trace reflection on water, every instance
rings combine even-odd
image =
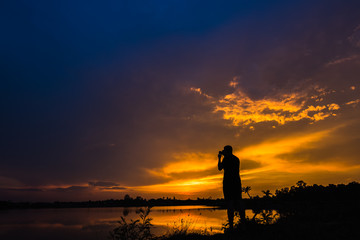
[[[0,239],[100,239],[107,239],[109,231],[115,227],[121,216],[123,216],[127,219],[137,219],[139,208],[132,207],[128,208],[107,208],[43,209],[13,210],[4,210],[0,211]],[[154,226],[153,233],[159,235],[163,234],[177,227],[181,224],[186,224],[190,231],[206,231],[209,233],[216,233],[221,231],[222,226],[227,220],[226,210],[205,206],[169,206],[167,207],[152,207],[150,215]],[[255,213],[251,210],[246,210],[246,216],[251,219],[254,218],[263,223],[271,223],[276,217],[276,211],[260,211]]]

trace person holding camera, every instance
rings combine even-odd
[[[234,210],[238,211],[242,222],[245,218],[245,210],[242,206],[242,192],[241,181],[239,172],[240,168],[240,162],[239,158],[232,154],[233,150],[231,146],[227,144],[222,151],[219,151],[218,158],[218,167],[219,171],[224,169],[223,186],[223,191],[224,197],[227,207],[227,212],[229,223],[230,230],[233,228]],[[221,159],[223,155],[223,159]]]

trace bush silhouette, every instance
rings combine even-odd
[[[153,239],[153,235],[152,235],[150,230],[153,225],[151,223],[152,218],[148,218],[151,210],[150,206],[144,209],[142,207],[139,211],[139,219],[135,220],[131,219],[129,224],[123,216],[120,221],[118,221],[119,226],[114,229],[110,232],[110,239],[115,240],[148,240]]]

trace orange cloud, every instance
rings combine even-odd
[[[331,61],[325,65],[328,66],[335,65],[344,63],[350,61],[354,60],[358,58],[358,55],[355,55],[351,56],[338,59]]]
[[[235,88],[238,86],[239,82],[238,79],[239,81],[239,77],[234,77],[232,81],[229,82],[229,86]]]
[[[170,158],[170,162],[166,163],[163,167],[155,169],[146,169],[147,172],[154,176],[166,178],[171,178],[171,176],[175,174],[188,173],[203,172],[207,170],[212,169],[216,163],[216,160],[212,154],[200,153],[176,153]]]
[[[231,121],[233,126],[247,126],[253,124],[264,122],[275,122],[280,125],[283,125],[289,122],[298,121],[304,119],[308,119],[313,122],[319,121],[334,115],[335,111],[340,109],[339,105],[335,103],[324,105],[319,105],[315,106],[311,105],[306,105],[306,96],[302,93],[285,94],[277,98],[268,98],[257,100],[253,100],[244,93],[238,90],[237,92],[227,95],[215,103],[215,107],[214,112],[223,112],[223,118]]]
[[[360,99],[355,99],[357,100],[350,101],[345,104],[347,105],[357,105],[360,101]]]
[[[200,94],[198,95],[201,95],[207,98],[211,99],[212,97],[206,94],[199,88],[196,88],[192,87],[191,86],[190,91]]]
[[[172,193],[184,195],[192,195],[195,193],[212,190],[217,189],[221,190],[221,184],[222,174],[219,174],[211,176],[199,178],[192,179],[184,181],[185,180],[175,180],[160,184],[149,185],[134,187],[132,188],[133,190],[148,193]]]
[[[302,166],[304,165],[302,163],[290,162],[283,159],[278,156],[284,154],[290,154],[297,149],[302,148],[312,148],[319,142],[330,135],[335,129],[323,131],[308,134],[300,135],[293,135],[285,138],[279,139],[269,139],[268,141],[245,148],[240,151],[236,153],[241,159],[251,159],[257,161],[261,163],[263,167],[255,170],[257,171],[245,173],[246,174],[252,174],[257,173],[261,171],[269,171],[273,170],[286,172],[301,171],[307,172],[315,170],[320,170],[318,166],[310,165],[312,166],[306,166],[306,168],[299,168],[300,164]],[[330,169],[326,166],[319,167],[323,168]]]
[[[224,96],[219,99],[216,99],[206,94],[199,88],[191,88],[191,91],[195,92],[210,99],[214,107],[213,113],[222,113],[223,119],[231,121],[231,125],[236,126],[247,126],[251,129],[255,129],[252,125],[264,122],[273,122],[279,125],[283,125],[287,123],[307,119],[311,123],[323,120],[332,116],[336,116],[336,112],[341,108],[338,104],[334,103],[319,105],[318,103],[323,101],[323,97],[336,91],[327,91],[324,89],[318,87],[314,87],[311,91],[316,93],[315,95],[311,95],[305,91],[279,95],[274,97],[266,97],[262,99],[252,99],[245,93],[239,89],[232,93]],[[310,105],[309,100],[314,100],[317,105],[311,104]]]

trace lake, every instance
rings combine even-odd
[[[134,219],[138,219],[138,207],[118,207],[114,208],[74,208],[52,209],[24,209],[0,210],[0,239],[9,239],[20,240],[27,239],[50,239],[54,240],[61,239],[80,239],[99,240],[106,239],[109,235],[109,231],[116,227],[117,223],[123,215],[127,220]],[[207,206],[169,206],[165,207],[152,207],[150,215],[154,227],[152,232],[157,235],[162,235],[183,224],[189,226],[190,231],[206,231],[211,234],[221,232],[222,225],[227,222],[227,217],[226,210]],[[254,213],[250,210],[246,210],[247,217],[253,217]]]

